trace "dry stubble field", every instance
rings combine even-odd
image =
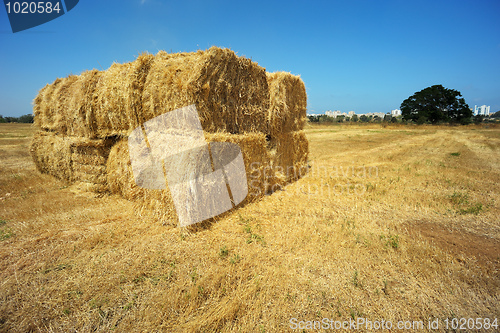
[[[500,128],[456,127],[307,126],[311,168],[305,177],[291,185],[199,228],[182,230],[136,214],[133,203],[112,195],[95,196],[36,171],[29,154],[29,143],[34,129],[28,125],[0,123],[0,332],[91,332],[290,332],[290,321],[320,321],[324,318],[340,321],[362,318],[373,321],[391,321],[394,327],[400,320],[427,324],[429,319],[439,319],[439,331],[445,331],[445,318],[500,318]]]

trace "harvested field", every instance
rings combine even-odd
[[[444,332],[444,320],[454,318],[500,318],[499,242],[500,238],[500,128],[411,126],[309,126],[304,130],[309,142],[311,168],[306,176],[277,192],[245,205],[193,230],[180,229],[137,210],[135,204],[116,195],[83,193],[64,182],[37,172],[28,149],[35,128],[24,125],[0,124],[0,309],[0,331],[11,332],[41,331],[119,332],[132,331],[198,332],[290,332],[290,320],[319,320],[326,318],[343,321],[355,318],[391,321],[395,326],[400,321],[422,321],[426,333],[429,319],[438,319],[441,326],[437,331]]]

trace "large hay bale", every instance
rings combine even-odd
[[[64,134],[66,134],[68,125],[67,116],[68,108],[75,90],[71,88],[78,79],[76,75],[71,75],[65,78],[57,78],[52,84],[48,84],[43,88],[41,90],[34,101],[34,111],[35,125],[40,128]]]
[[[87,183],[87,188],[100,192],[107,190],[106,164],[110,148],[114,142],[112,139],[100,140],[91,140],[86,138],[57,135],[56,133],[44,131],[40,131],[35,134],[31,144],[31,154],[37,168],[40,172],[49,174],[66,181]]]
[[[107,178],[106,165],[111,146],[113,145],[114,139],[92,140],[84,138],[73,138],[74,142],[71,145],[71,155],[73,175],[72,181],[88,183],[90,189],[95,192],[102,192],[107,190]]]
[[[308,160],[309,147],[307,138],[304,131],[296,131],[292,132],[281,134],[273,138],[272,144],[275,148],[271,155],[273,169],[276,179],[275,188],[270,190],[273,191],[285,185],[302,177],[307,173],[308,169],[307,158]]]
[[[143,96],[143,122],[162,114],[195,103],[204,132],[212,132],[224,131],[235,134],[242,134],[246,132],[267,132],[266,114],[269,104],[269,96],[265,69],[248,59],[236,56],[232,50],[213,47],[206,51],[200,51],[192,53],[168,54],[162,50],[157,54],[153,62],[145,84]]]
[[[289,132],[302,130],[306,121],[307,97],[305,86],[300,77],[286,72],[276,72],[274,73],[266,73],[268,82],[270,98],[270,104],[268,113],[269,133],[274,136]]]
[[[177,216],[171,192],[168,188],[160,190],[146,189],[137,186],[134,177],[130,160],[128,141],[124,139],[115,144],[111,150],[107,163],[107,182],[110,192],[119,194],[125,198],[136,202],[138,211],[144,214],[151,214],[168,224],[177,224]],[[269,178],[272,170],[271,168],[268,154],[266,148],[267,142],[264,133],[253,133],[242,135],[237,135],[220,132],[214,133],[204,132],[208,142],[228,142],[237,144],[240,148],[243,156],[248,187],[248,195],[243,203],[255,200],[266,193],[271,180],[266,178],[265,173]]]
[[[93,98],[95,90],[95,86],[98,80],[100,72],[96,70],[82,72],[79,76],[71,75],[65,78],[58,78],[51,84],[46,85],[39,93],[34,101],[34,113],[35,125],[39,128],[57,133],[62,135],[81,136],[92,138],[96,137],[94,111],[91,103],[89,103],[88,98]]]
[[[122,134],[127,135],[130,131],[142,124],[142,95],[145,81],[151,65],[154,56],[150,54],[142,54],[133,62],[122,64],[115,63],[108,69],[102,73],[96,85],[95,96],[92,102],[93,109],[95,113],[96,135],[99,137],[103,137]]]
[[[40,172],[52,175],[59,179],[67,181],[72,181],[71,145],[73,142],[70,138],[57,136],[53,133],[40,131],[40,132],[35,133],[31,143],[30,152],[37,168]]]
[[[150,64],[154,56],[147,54],[142,54],[134,62],[123,64],[113,64],[108,70],[100,72],[96,70],[86,71],[78,76],[72,76],[62,79],[57,79],[54,83],[43,88],[34,102],[36,125],[44,129],[55,131],[64,135],[83,136],[89,138],[103,138],[114,135],[127,134],[134,128],[140,125],[139,121],[142,108],[142,92]]]
[[[177,225],[177,216],[171,194],[168,188],[155,190],[142,188],[136,185],[129,155],[128,139],[122,139],[111,148],[107,163],[107,180],[108,190],[112,193],[118,194],[127,199],[134,202],[139,213],[145,215],[151,215],[161,220],[164,224]]]
[[[93,101],[96,97],[96,86],[102,74],[103,73],[95,69],[90,71],[86,71],[81,74],[72,86],[71,93],[72,95],[67,106],[66,116],[67,128],[66,134],[68,135],[91,138],[97,138],[97,128],[94,104]]]
[[[270,158],[267,148],[266,136],[262,133],[249,133],[242,135],[235,135],[222,132],[210,133],[205,132],[205,136],[208,142],[229,142],[237,144],[241,149],[243,156],[247,178],[248,192],[248,196],[245,202],[252,201],[267,193],[269,187],[273,182],[274,175],[272,170]]]

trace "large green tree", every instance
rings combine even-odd
[[[414,121],[418,123],[422,123],[429,121],[434,124],[438,122],[454,122],[467,123],[471,121],[472,111],[467,104],[459,91],[445,88],[441,85],[434,85],[418,92],[403,101],[400,108],[402,112],[403,119]]]

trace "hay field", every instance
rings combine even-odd
[[[37,172],[29,153],[29,144],[35,129],[27,125],[0,123],[0,332],[290,332],[290,320],[305,321],[365,319],[391,321],[394,326],[401,320],[428,323],[429,318],[439,319],[440,331],[445,331],[445,318],[500,318],[500,128],[457,127],[305,126],[310,145],[310,170],[306,176],[280,191],[226,214],[215,222],[187,230],[161,224],[150,217],[138,215],[132,203],[115,195],[89,193]]]

